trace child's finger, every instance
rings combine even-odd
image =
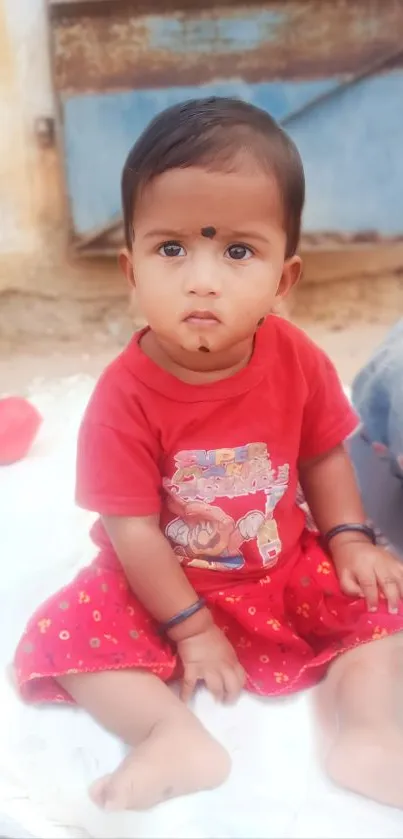
[[[235,701],[238,697],[242,689],[244,681],[244,675],[242,678],[235,668],[227,667],[223,670],[223,677],[225,688],[225,700],[230,703]]]
[[[378,582],[374,573],[370,574],[367,572],[365,576],[359,578],[359,584],[367,603],[367,607],[369,611],[377,611],[379,600]]]
[[[183,702],[187,703],[191,698],[195,690],[198,679],[197,671],[193,667],[186,670],[181,683],[180,696]]]
[[[388,609],[389,613],[396,614],[398,610],[400,598],[400,592],[398,584],[396,580],[390,578],[384,579],[378,578],[380,587],[386,599],[388,605]]]
[[[243,666],[239,663],[238,662],[235,668],[235,670],[242,690],[244,687],[246,682],[247,676],[246,672]]]
[[[351,571],[347,570],[342,573],[340,579],[340,584],[343,591],[347,594],[351,596],[356,596],[363,597],[363,591],[357,580],[353,575]]]
[[[225,687],[224,680],[222,675],[219,671],[214,670],[207,672],[204,679],[206,687],[218,702],[223,702],[225,698]]]

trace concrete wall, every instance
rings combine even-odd
[[[42,117],[56,117],[49,58],[47,25],[44,0],[0,0],[0,288],[0,294],[25,292],[30,295],[88,297],[124,293],[123,287],[117,284],[117,273],[113,264],[80,263],[67,257],[67,204],[64,193],[64,177],[57,145],[43,148],[36,134],[36,121]]]

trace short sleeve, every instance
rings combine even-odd
[[[333,448],[342,443],[356,428],[358,424],[358,419],[344,391],[334,366],[325,353],[309,342],[309,353],[304,366],[304,371],[308,389],[308,393],[304,407],[299,456],[299,461],[306,461],[325,454]]]
[[[143,516],[159,514],[161,503],[161,477],[158,464],[159,456],[158,445],[140,412],[137,422],[131,411],[129,430],[124,430],[84,419],[78,438],[76,485],[76,500],[79,506],[105,516]]]

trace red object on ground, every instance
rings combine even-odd
[[[35,438],[42,421],[42,417],[38,411],[32,404],[22,397],[7,397],[0,400],[0,466],[9,465],[24,458],[28,453]]]

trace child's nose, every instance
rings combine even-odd
[[[189,276],[186,282],[186,289],[187,293],[196,295],[200,297],[219,296],[221,292],[221,283],[219,273],[216,266],[209,260],[200,260],[200,262],[195,260],[189,271]]]

